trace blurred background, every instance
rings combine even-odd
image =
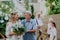
[[[34,14],[40,13],[42,16],[45,26],[47,27],[47,22],[50,16],[51,17],[55,20],[57,26],[57,30],[58,34],[57,33],[58,37],[58,40],[60,40],[59,36],[60,38],[60,28],[59,30],[60,26],[60,17],[59,19],[60,15],[60,0],[0,0],[0,32],[1,34],[5,34],[6,23],[7,23],[11,12],[13,11],[17,11],[19,15],[19,19],[22,19],[20,20],[24,19],[24,14],[23,16],[24,11],[29,10],[27,11],[31,11],[32,15],[32,18],[34,18]],[[42,10],[42,14],[41,12]]]

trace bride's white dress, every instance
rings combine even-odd
[[[9,33],[12,32],[13,32],[13,30],[12,25],[19,24],[22,24],[19,22],[17,22],[13,24],[12,22],[8,22],[6,26],[6,33],[7,39],[5,40],[23,40],[23,35],[16,36],[18,35],[9,36]],[[22,25],[20,25],[20,26],[21,26]]]

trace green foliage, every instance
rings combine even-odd
[[[13,30],[13,32],[17,34],[17,35],[23,33],[25,29],[25,25],[23,26],[20,25],[22,24],[16,24],[12,26]]]
[[[25,19],[25,17],[19,17],[20,21],[21,20]]]
[[[7,21],[3,19],[5,18],[1,16],[0,17],[0,33],[5,34],[6,25]],[[4,20],[3,24],[2,22],[1,24],[1,20]]]
[[[18,29],[18,30],[14,28],[14,32],[17,34],[19,34],[23,33],[25,28],[21,28],[23,27],[19,28]]]
[[[8,13],[10,13],[10,11],[13,11],[9,9],[13,9],[14,5],[12,1],[1,1],[0,4],[0,11],[2,11],[2,14],[0,17],[0,33],[5,34],[6,25],[7,21],[4,19],[4,15],[3,14]],[[4,20],[3,24],[2,22],[1,24],[1,20]]]
[[[47,0],[46,5],[48,7],[50,7],[49,11],[49,15],[55,14],[59,14],[60,12],[60,0]]]
[[[50,3],[51,3],[55,1],[56,0],[46,0]]]
[[[56,13],[60,13],[60,0],[56,0],[56,4],[55,9],[56,7]]]
[[[31,5],[31,11],[32,15],[31,18],[33,19],[35,17],[34,14],[34,7],[35,6]]]
[[[29,10],[29,0],[24,0],[26,10]]]
[[[34,7],[35,6],[31,5],[31,12],[33,15],[34,11]]]
[[[12,10],[14,6],[13,2],[11,1],[1,1],[0,4],[0,11],[2,11],[2,13],[10,13]]]

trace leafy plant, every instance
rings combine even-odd
[[[60,12],[60,0],[47,0],[46,2],[46,6],[49,7],[49,15],[55,14],[59,14]]]
[[[26,10],[29,10],[29,0],[24,0]]]
[[[31,11],[32,15],[31,18],[32,18],[36,17],[34,15],[34,7],[35,6],[31,5]]]
[[[5,34],[6,25],[7,21],[3,18],[5,17],[0,16],[0,32],[1,34]]]
[[[1,1],[0,6],[0,11],[2,11],[2,13],[10,13],[13,9],[14,5],[12,1]]]
[[[2,15],[0,17],[0,33],[5,34],[6,25],[7,21],[4,19],[5,17],[6,12],[7,14],[11,12],[9,11],[13,11],[10,9],[13,9],[14,5],[12,1],[1,1],[0,4],[0,10],[2,13]]]
[[[16,35],[21,34],[24,32],[25,28],[25,26],[21,26],[21,24],[17,25],[19,24],[16,24],[12,26],[13,30],[13,31]]]
[[[24,28],[23,27],[19,28],[18,27],[18,31],[15,27],[13,32],[15,32],[18,36],[18,34],[22,34],[24,32]]]

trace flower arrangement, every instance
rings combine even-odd
[[[13,31],[16,35],[20,35],[24,32],[25,28],[25,26],[22,26],[18,24],[17,23],[14,27],[13,25]]]
[[[24,27],[19,28],[18,26],[18,31],[15,27],[13,32],[17,34],[22,34],[24,31]]]

